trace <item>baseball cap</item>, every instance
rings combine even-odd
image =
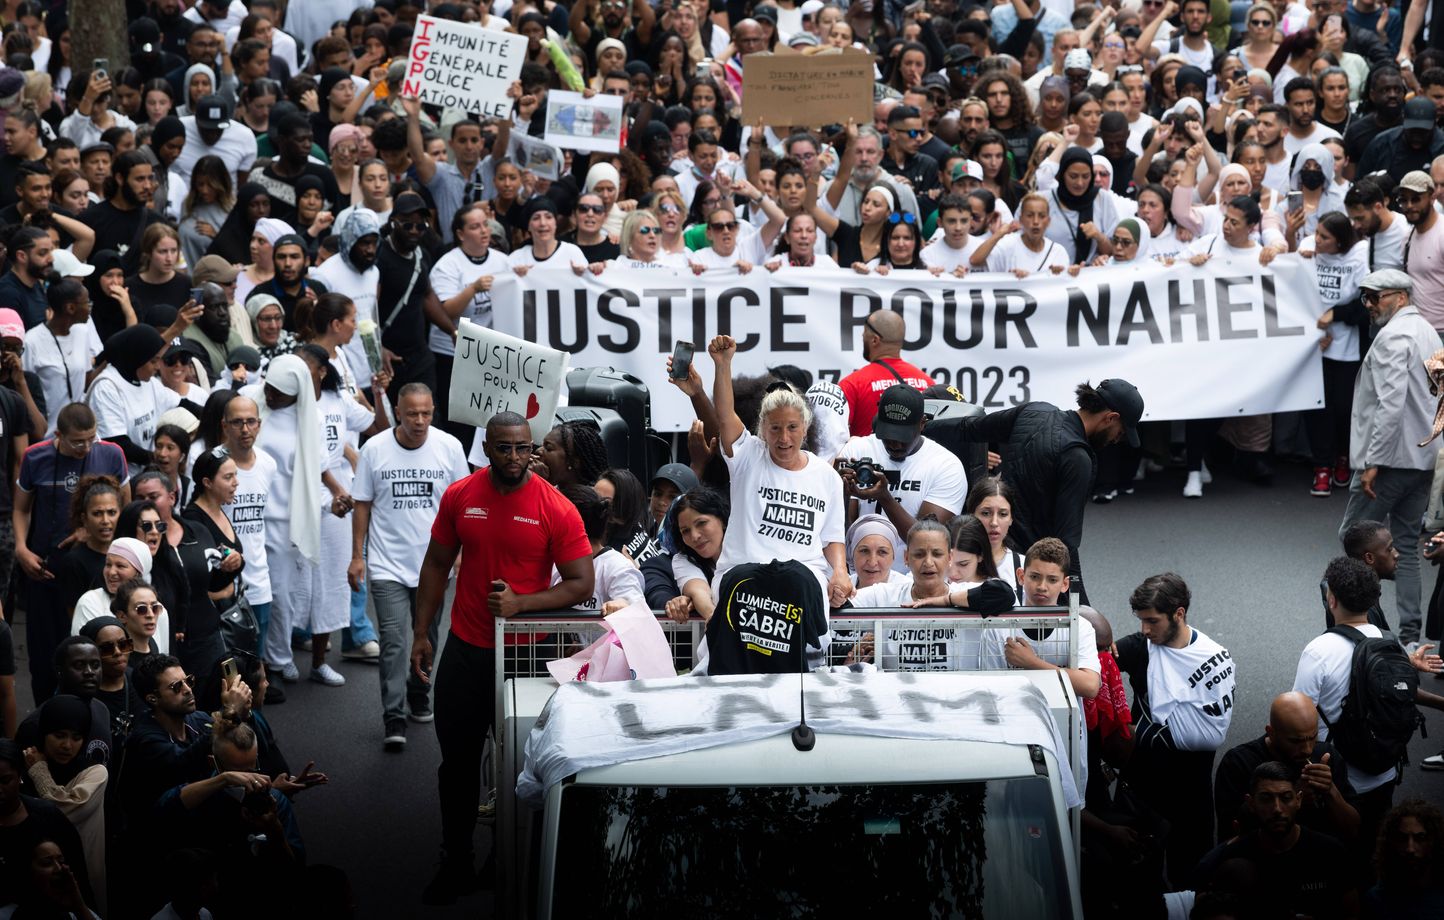
[[[920,82],[920,86],[923,88],[935,87],[946,91],[950,89],[950,85],[947,77],[937,73],[931,73],[924,76]]]
[[[691,468],[683,464],[674,462],[666,464],[659,468],[650,481],[653,485],[661,479],[672,483],[683,493],[699,487],[699,480]]]
[[[874,433],[879,439],[901,441],[910,443],[917,437],[919,424],[924,419],[925,403],[922,393],[907,384],[897,384],[884,391],[880,398],[873,426]]]
[[[177,354],[185,355],[192,359],[198,360],[209,377],[214,373],[209,354],[201,343],[188,337],[179,337],[172,340],[171,344],[166,353],[166,357]]]
[[[405,192],[396,196],[393,205],[393,214],[404,215],[427,211],[426,201],[418,194],[414,192]]]
[[[1432,194],[1435,189],[1435,185],[1429,174],[1420,170],[1415,170],[1407,173],[1400,182],[1398,188],[1422,194]]]
[[[0,308],[0,338],[8,338],[25,339],[25,328],[23,320],[17,311],[11,308]]]
[[[69,250],[61,249],[55,249],[53,255],[52,270],[64,278],[83,278],[92,274],[95,270],[95,266],[84,263]]]
[[[1120,378],[1102,380],[1095,390],[1110,409],[1119,413],[1123,422],[1128,442],[1131,447],[1137,448],[1140,444],[1137,427],[1144,413],[1144,402],[1137,388],[1127,381]]]
[[[1385,269],[1369,273],[1360,282],[1360,288],[1366,290],[1380,291],[1393,290],[1412,291],[1412,280],[1408,274],[1398,269]]]
[[[141,17],[132,22],[129,29],[132,51],[139,53],[150,53],[158,50],[160,45],[161,37],[160,29],[156,21],[148,17]]]
[[[787,43],[790,47],[805,46],[818,46],[820,43],[817,36],[809,32],[804,31],[800,31],[790,36]]]
[[[754,8],[752,18],[759,21],[765,20],[776,26],[778,19],[778,9],[774,6],[758,6]]]
[[[1427,97],[1421,95],[1413,98],[1406,102],[1403,108],[1403,119],[1402,126],[1405,130],[1416,129],[1431,129],[1435,128],[1437,111],[1434,102]]]
[[[204,256],[197,261],[192,271],[192,280],[194,285],[199,286],[205,283],[229,284],[235,280],[238,274],[238,269],[221,256],[213,254]]]
[[[980,181],[984,180],[981,166],[978,162],[970,160],[956,161],[951,168],[951,181],[958,181],[966,177]]]
[[[18,105],[26,83],[23,73],[13,68],[3,66],[0,70],[0,108],[11,109]]]
[[[260,369],[261,356],[259,351],[252,346],[242,345],[231,350],[226,359],[227,369],[239,363],[244,365],[249,371],[254,372]]]
[[[230,124],[230,110],[223,98],[217,95],[210,95],[201,99],[196,109],[196,123],[199,128],[206,130],[218,130],[228,128]]]
[[[1079,48],[1068,52],[1064,58],[1064,71],[1075,69],[1092,70],[1092,65],[1091,55],[1086,50]]]

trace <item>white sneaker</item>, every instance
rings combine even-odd
[[[300,677],[298,668],[293,661],[284,665],[279,671],[279,675],[282,680],[288,683],[295,683],[299,681]]]
[[[1203,494],[1203,485],[1205,481],[1200,471],[1191,471],[1188,475],[1187,481],[1183,489],[1183,496],[1186,498],[1201,498]]]
[[[344,677],[332,668],[329,664],[324,663],[312,669],[310,675],[310,680],[329,686],[336,687],[343,686],[346,682]]]
[[[1205,463],[1201,462],[1201,470],[1200,468],[1201,482],[1204,485],[1208,485],[1213,482],[1213,478]]]
[[[342,651],[342,658],[350,660],[360,660],[375,661],[379,660],[380,649],[378,641],[372,640],[348,651]]]
[[[1151,474],[1162,472],[1166,469],[1164,465],[1150,458],[1144,458],[1140,466],[1140,470],[1144,471]]]

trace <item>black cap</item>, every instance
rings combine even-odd
[[[1118,412],[1123,422],[1128,442],[1131,447],[1137,448],[1140,444],[1137,427],[1144,413],[1144,402],[1137,388],[1126,380],[1116,378],[1102,380],[1095,390],[1112,411]]]
[[[659,468],[652,478],[650,484],[654,484],[661,479],[670,482],[676,486],[680,492],[686,492],[699,487],[699,481],[693,470],[684,464],[674,462],[666,464]]]
[[[229,127],[231,112],[229,107],[220,95],[208,95],[199,101],[196,111],[196,123],[199,128],[206,130],[219,130]]]
[[[160,50],[161,33],[158,24],[152,19],[148,17],[141,17],[131,23],[129,29],[132,51],[138,53],[149,53]]]
[[[752,18],[759,21],[764,20],[768,21],[775,26],[778,22],[779,15],[776,6],[756,6],[753,11]]]
[[[260,352],[252,346],[242,345],[231,350],[227,357],[226,363],[228,368],[232,368],[238,364],[244,365],[250,372],[259,371],[261,360]]]
[[[911,442],[918,436],[920,423],[924,421],[925,401],[921,392],[905,384],[897,384],[884,391],[879,400],[877,413],[874,419],[873,429],[878,439]]]
[[[395,197],[393,204],[393,214],[400,215],[406,215],[421,212],[428,210],[426,203],[420,194],[413,192],[403,192]]]
[[[1404,104],[1402,126],[1405,130],[1416,129],[1426,130],[1433,129],[1435,125],[1437,111],[1434,102],[1426,96],[1421,95],[1413,98]]]

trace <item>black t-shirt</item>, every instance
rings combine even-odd
[[[300,176],[286,178],[277,173],[273,162],[260,171],[252,171],[248,181],[256,182],[266,189],[272,201],[270,216],[294,225],[296,217],[296,183]],[[335,213],[340,194],[333,172],[319,164],[308,162],[301,175],[314,175],[322,181],[325,208]]]
[[[1225,841],[1235,836],[1234,821],[1239,823],[1237,834],[1255,831],[1242,809],[1244,798],[1248,791],[1254,769],[1263,763],[1280,759],[1267,747],[1265,736],[1232,748],[1224,754],[1217,768],[1214,789],[1218,839]],[[1343,841],[1340,831],[1330,818],[1327,803],[1308,797],[1298,813],[1300,825]],[[1341,756],[1328,742],[1318,742],[1308,759],[1317,764],[1327,754],[1334,785],[1346,799],[1354,794],[1347,777],[1347,769]]]
[[[114,250],[121,255],[122,267],[128,274],[139,270],[139,245],[142,233],[151,224],[163,221],[163,216],[150,209],[135,209],[124,211],[117,208],[108,200],[104,200],[85,209],[78,219],[96,232],[96,238],[92,250],[97,252],[106,249]]]
[[[1270,853],[1260,845],[1258,834],[1249,834],[1236,841],[1219,846],[1206,855],[1195,870],[1195,887],[1202,891],[1221,864],[1233,859],[1242,859],[1254,866],[1259,883],[1252,893],[1252,906],[1259,917],[1290,917],[1304,915],[1320,920],[1344,916],[1344,896],[1353,889],[1352,879],[1357,877],[1357,867],[1349,864],[1344,847],[1330,837],[1306,828],[1300,828],[1298,840],[1292,848],[1282,853]]]
[[[410,257],[398,253],[388,238],[378,247],[377,264],[380,274],[377,298],[378,321],[382,324],[382,344],[408,362],[423,362],[430,354],[427,336],[427,322],[423,307],[431,290],[429,278],[434,260],[419,246]],[[405,304],[396,309],[409,287],[411,292]]]
[[[1004,137],[1013,160],[1014,178],[1021,181],[1026,170],[1029,159],[1035,146],[1044,133],[1042,129],[1035,124],[1025,128],[1018,127],[999,131]]]
[[[189,300],[189,293],[192,283],[188,274],[178,271],[170,281],[159,284],[154,284],[144,281],[139,274],[131,275],[124,280],[138,316],[144,316],[149,308],[159,305],[164,305],[179,309]]]
[[[927,141],[922,143],[919,148],[919,152],[933,158],[940,168],[951,153],[953,149],[935,134]]]
[[[814,572],[798,561],[774,561],[766,563],[747,563],[733,567],[723,576],[718,593],[718,614],[708,621],[709,674],[786,673],[811,668],[803,659],[805,642],[809,658],[814,656],[828,627],[821,587]]]
[[[172,628],[184,634],[188,642],[210,637],[219,630],[219,610],[208,595],[209,591],[220,590],[234,578],[216,568],[221,560],[220,550],[209,529],[196,521],[191,510],[178,519],[183,529],[183,537],[180,544],[176,547],[188,586],[188,600],[183,618],[180,623],[172,616]]]
[[[0,892],[14,893],[29,890],[30,867],[32,852],[41,841],[50,840],[57,843],[76,878],[87,904],[93,903],[83,847],[77,831],[57,806],[52,803],[25,795],[20,795],[21,802],[27,813],[26,819],[15,826],[0,826]]]
[[[101,581],[105,559],[105,554],[93,550],[84,544],[78,542],[66,549],[55,573],[62,592],[63,609],[67,611],[72,609],[80,596],[98,585]]]
[[[283,327],[286,331],[296,332],[293,319],[296,304],[302,292],[309,290],[318,296],[328,291],[325,285],[307,278],[302,278],[301,285],[295,294],[288,293],[279,280],[273,277],[271,280],[264,282],[253,289],[250,296],[260,293],[265,293],[276,297],[280,304],[284,314]]]
[[[583,244],[577,241],[575,232],[560,237],[563,241],[572,243],[580,248],[586,257],[589,264],[608,261],[620,257],[620,246],[604,237],[601,242],[590,244]]]
[[[112,691],[98,690],[94,698],[104,704],[110,714],[110,727],[113,750],[123,746],[124,740],[138,716],[148,709],[135,688],[132,678],[133,670],[128,665],[125,683],[121,689]]]

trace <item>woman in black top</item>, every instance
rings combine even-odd
[[[237,584],[244,561],[236,533],[221,507],[233,500],[238,485],[237,466],[223,446],[198,456],[193,469],[196,497],[181,515],[185,533],[177,549],[184,565],[191,590],[191,602],[187,617],[186,634],[179,657],[191,673],[206,674],[227,652],[220,633],[219,610],[231,607],[235,600]]]
[[[68,621],[80,596],[100,583],[107,550],[115,534],[120,509],[118,485],[112,477],[95,475],[81,478],[72,501],[69,525],[71,532],[81,532],[81,537],[66,551],[54,571],[62,592],[62,602]]]
[[[884,231],[890,214],[897,210],[897,200],[893,189],[886,183],[876,182],[866,190],[859,208],[862,226],[854,226],[828,213],[818,205],[814,193],[809,185],[808,206],[819,230],[827,235],[836,251],[834,257],[839,266],[845,267],[863,265],[878,257],[882,250]]]
[[[149,547],[152,557],[150,582],[158,599],[168,611],[175,611],[177,616],[185,609],[189,596],[184,574],[174,553],[161,551],[169,527],[177,526],[164,519],[153,501],[141,501],[129,502],[121,512],[116,530],[116,536],[128,536],[142,541]],[[165,640],[167,650],[173,640],[173,635],[166,635]],[[131,668],[138,664],[138,656],[132,654]]]
[[[90,620],[81,627],[79,634],[91,640],[100,651],[102,671],[96,696],[111,712],[111,750],[122,748],[134,722],[147,708],[131,680],[129,665],[133,644],[123,624],[115,616],[105,615]]]
[[[271,200],[266,188],[255,182],[247,182],[241,187],[235,204],[205,252],[222,256],[228,263],[243,264],[249,261],[250,245],[256,221],[271,215]]]
[[[140,246],[140,271],[126,279],[126,287],[137,316],[143,316],[150,307],[162,304],[178,308],[188,302],[191,283],[190,275],[176,269],[181,253],[180,237],[176,230],[164,223],[156,223],[148,227],[142,235]]]

